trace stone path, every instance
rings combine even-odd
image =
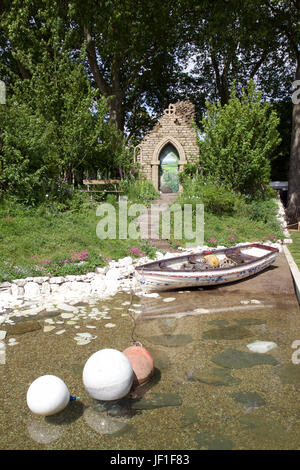
[[[175,202],[177,198],[178,194],[173,194],[165,193],[161,194],[161,198],[156,200],[151,201],[151,205],[148,209],[147,212],[141,215],[138,220],[140,227],[142,238],[147,240],[159,250],[162,250],[170,252],[177,252],[177,249],[172,248],[168,240],[160,238],[159,233],[159,214],[164,212],[168,206]]]

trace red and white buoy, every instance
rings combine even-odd
[[[150,379],[153,374],[154,370],[154,362],[153,358],[149,352],[146,348],[139,344],[135,344],[123,350],[123,353],[129,360],[134,373],[134,379],[133,383],[135,386],[140,385],[146,382]]]

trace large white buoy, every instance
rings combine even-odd
[[[84,386],[90,396],[98,400],[107,401],[120,399],[128,394],[132,386],[134,375],[132,367],[127,357],[120,351],[113,349],[103,349],[93,354],[87,361],[84,367],[82,377]]]
[[[37,378],[30,386],[27,392],[27,403],[29,408],[33,413],[44,416],[49,416],[59,412],[66,407],[70,400],[69,390],[63,381],[59,378],[53,375],[45,375]]]

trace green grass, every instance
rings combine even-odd
[[[116,260],[125,256],[138,256],[143,253],[152,257],[156,250],[148,243],[142,240],[120,239],[106,239],[102,240],[97,237],[96,230],[100,217],[96,215],[96,205],[87,200],[79,206],[64,212],[58,211],[55,206],[47,205],[31,208],[7,201],[0,204],[0,282],[32,276],[51,276],[73,274],[82,274],[92,271],[98,266],[104,266],[110,258]],[[221,245],[228,246],[242,242],[261,241],[282,239],[283,235],[275,215],[274,206],[268,202],[252,207],[248,212],[237,212],[232,215],[219,215],[206,211],[205,220],[204,243],[211,246]],[[179,244],[184,247],[188,240],[182,239],[174,240],[171,227],[170,241],[175,246]],[[300,262],[300,237],[299,240],[299,252],[295,255]],[[115,202],[116,213],[118,216],[118,204]]]
[[[142,240],[131,240],[107,239],[101,240],[97,237],[96,230],[100,217],[96,215],[96,205],[84,204],[80,210],[61,212],[56,211],[52,212],[41,208],[35,209],[27,209],[21,206],[7,206],[3,203],[0,207],[0,282],[31,276],[39,276],[77,274],[83,274],[93,270],[98,266],[104,266],[109,259],[118,259],[132,254],[128,251],[134,247],[139,247],[139,253],[153,254],[153,249]]]
[[[300,232],[290,232],[293,243],[288,246],[289,250],[292,255],[294,260],[300,270]]]
[[[255,241],[264,242],[268,240],[275,242],[280,239],[283,240],[283,234],[279,223],[276,218],[276,212],[270,206],[267,219],[263,213],[263,220],[255,220],[250,216],[236,214],[232,215],[216,215],[210,212],[204,212],[204,244],[211,246],[223,245],[224,246],[233,246],[238,243]],[[174,247],[177,243],[184,247],[187,242],[186,238],[174,240],[171,235],[171,242]]]

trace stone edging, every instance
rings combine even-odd
[[[295,288],[296,293],[299,304],[300,306],[300,272],[297,265],[294,260],[287,246],[284,245],[283,248],[284,253],[287,261],[289,265],[291,273],[293,277]]]

